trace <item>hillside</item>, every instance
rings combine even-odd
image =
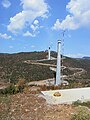
[[[27,53],[7,54],[0,54],[0,84],[1,86],[1,82],[9,83],[18,83],[15,85],[11,84],[5,89],[1,90],[0,95],[0,120],[5,120],[9,119],[16,120],[22,119],[23,120],[69,120],[76,120],[72,118],[75,116],[79,119],[79,116],[81,119],[86,118],[84,119],[89,118],[86,120],[89,120],[90,116],[90,109],[89,111],[90,106],[90,102],[83,103],[77,102],[71,105],[63,104],[53,105],[48,104],[46,100],[43,97],[41,93],[42,90],[46,90],[57,89],[55,86],[49,86],[41,85],[43,86],[37,85],[39,86],[27,84],[24,83],[23,79],[25,79],[25,82],[36,81],[44,80],[49,78],[53,78],[56,72],[51,71],[49,67],[50,67],[50,65],[56,66],[56,59],[50,61],[46,60],[42,61],[36,61],[42,59],[42,60],[47,58],[47,52],[33,52],[31,53]],[[90,81],[89,83],[90,77],[90,60],[84,59],[74,59],[66,57],[63,61],[64,66],[66,67],[63,72],[64,75],[67,75],[67,79],[65,80],[69,81],[69,85],[67,86],[60,86],[60,88],[59,89],[64,88],[83,87],[90,86]],[[56,57],[57,53],[52,51],[51,54],[54,57]],[[83,80],[84,84],[85,85],[82,84],[81,86],[81,84]],[[80,105],[84,107],[79,107]],[[22,79],[21,81],[19,80]]]
[[[23,61],[28,61],[28,60],[33,62],[37,62],[35,60],[47,59],[47,51],[43,51],[39,52],[29,52],[23,53],[25,52],[13,54],[2,54],[1,52],[0,57],[0,81],[6,82],[17,83],[18,79],[23,78],[27,82],[38,80],[44,80],[49,78],[53,78],[55,76],[53,71],[52,71],[48,68],[51,66],[44,66],[37,64],[30,64],[32,63],[28,64]],[[76,59],[65,57],[65,59],[63,61],[64,66],[68,67],[63,71],[64,76],[65,75],[73,75],[75,72],[75,70],[72,70],[68,69],[69,67],[76,68],[81,68],[85,70],[86,71],[85,73],[80,75],[81,76],[77,76],[73,78],[72,76],[71,79],[90,79],[90,60],[86,59]],[[39,61],[39,63],[51,64],[56,65],[56,60],[51,60],[53,61]],[[56,57],[57,56],[56,52],[52,51],[51,54],[52,57]]]
[[[47,79],[46,75],[47,77],[47,73],[48,75],[48,76],[52,77],[53,76],[51,71],[48,70],[50,69],[49,68],[44,66],[34,65],[29,64],[29,65],[25,63],[24,62],[24,61],[29,60],[34,60],[46,58],[46,54],[48,53],[44,52],[34,52],[32,53],[25,53],[9,54],[0,54],[0,81],[3,81],[8,82],[10,80],[12,82],[18,82],[16,81],[20,78],[24,78],[27,81],[36,80],[43,79]],[[47,71],[49,71],[48,74]]]

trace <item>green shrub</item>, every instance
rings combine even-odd
[[[75,115],[74,113],[71,119],[72,120],[90,120],[90,110],[86,107],[82,106],[84,107],[78,107],[75,113]]]
[[[90,108],[90,101],[85,102],[81,102],[80,100],[77,101],[72,104],[76,106],[82,105],[80,106],[85,106],[89,108]]]
[[[16,90],[15,91],[15,86],[12,84],[10,85],[6,88],[1,91],[2,94],[15,94]]]

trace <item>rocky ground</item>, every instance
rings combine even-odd
[[[74,113],[75,109],[72,105],[50,105],[46,103],[45,99],[41,97],[37,94],[25,93],[18,93],[18,94],[6,96],[1,96],[0,99],[0,120],[70,120],[72,114]]]

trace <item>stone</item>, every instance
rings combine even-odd
[[[59,92],[55,92],[53,95],[57,97],[61,96],[61,93]]]

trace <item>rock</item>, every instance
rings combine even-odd
[[[36,92],[37,94],[40,90],[40,87],[34,86],[33,85],[30,89],[31,92]]]
[[[53,95],[57,97],[61,96],[61,93],[57,92],[56,91]]]

